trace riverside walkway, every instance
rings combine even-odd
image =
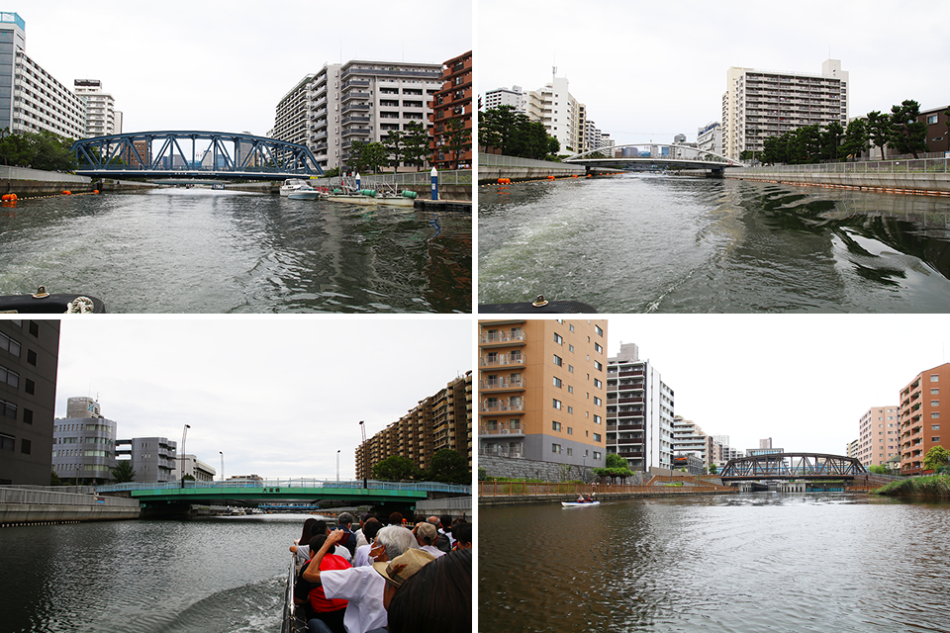
[[[716,477],[679,476],[674,476],[671,483],[669,476],[655,476],[643,485],[563,483],[540,483],[496,481],[480,481],[478,487],[478,506],[496,506],[553,503],[564,501],[574,501],[580,495],[590,495],[599,500],[619,500],[636,498],[659,497],[686,494],[734,494],[739,492],[737,488],[721,485]]]

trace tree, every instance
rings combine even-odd
[[[873,465],[868,467],[868,471],[873,474],[888,474],[889,472],[888,467],[878,464],[880,465]]]
[[[841,148],[841,152],[844,156],[852,158],[852,161],[856,161],[870,146],[870,141],[866,121],[863,119],[854,119],[849,123],[844,135]]]
[[[404,164],[420,167],[424,166],[425,162],[425,157],[429,154],[428,145],[429,142],[426,130],[422,123],[414,121],[405,125],[405,129],[406,135],[403,140],[404,144]]]
[[[392,157],[391,163],[395,174],[398,170],[399,164],[404,160],[405,148],[405,136],[404,132],[397,130],[389,131],[385,141],[385,147],[388,155]]]
[[[620,478],[624,480],[628,477],[635,475],[629,468],[627,462],[623,457],[614,453],[609,453],[606,457],[605,462],[606,468],[601,468],[593,469],[594,476],[603,477],[610,477],[611,479]]]
[[[408,458],[398,455],[394,455],[382,460],[373,466],[373,478],[386,481],[401,481],[415,478],[418,474],[418,470],[413,461]]]
[[[51,473],[51,481],[50,486],[58,486],[63,485],[63,483],[54,469]]]
[[[468,467],[467,460],[456,451],[451,449],[442,449],[434,453],[428,473],[428,478],[433,481],[460,484],[471,484],[471,472]]]
[[[133,469],[130,460],[122,460],[117,463],[116,467],[110,469],[113,479],[115,483],[126,483],[134,481],[136,473]]]
[[[889,115],[877,111],[873,111],[867,114],[868,119],[867,128],[869,137],[873,144],[881,148],[882,160],[886,160],[885,149],[886,145],[891,136],[891,120]]]
[[[841,124],[837,121],[832,121],[825,129],[820,132],[821,146],[821,157],[826,160],[837,161],[845,131]]]
[[[459,154],[469,149],[471,140],[471,130],[466,128],[463,117],[456,117],[448,120],[443,127],[443,136],[445,143],[445,150],[452,153],[453,159],[453,169],[458,169]]]
[[[717,474],[718,472],[718,467],[715,463],[711,463],[708,470],[709,474]]]
[[[926,141],[927,127],[924,123],[918,120],[920,115],[919,104],[912,100],[904,100],[901,105],[892,107],[891,122],[892,122],[890,143],[901,154],[912,153],[915,159],[919,157],[917,151],[924,151],[928,149]]]
[[[950,465],[950,451],[938,445],[931,448],[927,453],[924,459],[924,465],[926,469],[937,471],[946,468]]]
[[[493,108],[485,111],[479,111],[478,116],[478,140],[480,145],[484,147],[486,153],[490,147],[494,148],[499,146],[501,138],[496,126],[495,120],[499,111]]]

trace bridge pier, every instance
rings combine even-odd
[[[719,179],[724,179],[724,168],[714,168],[706,172],[706,178]]]

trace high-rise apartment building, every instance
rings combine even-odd
[[[709,123],[705,127],[698,128],[697,135],[697,147],[702,151],[708,152],[719,155],[722,155],[722,129],[719,122],[714,121]]]
[[[59,349],[60,320],[43,320],[35,321],[4,319],[0,321],[0,485],[50,485],[50,474],[52,469],[53,425]]]
[[[900,403],[898,411],[900,425],[901,475],[919,475],[926,468],[923,463],[928,451],[933,447],[938,445],[948,449],[950,437],[942,433],[941,426],[947,424],[950,417],[950,362],[920,373],[900,391]]]
[[[63,137],[76,139],[83,138],[85,133],[85,103],[64,85],[48,73],[25,53],[25,21],[15,13],[0,12],[0,129],[8,127],[12,133],[20,134],[28,132],[48,131]]]
[[[521,86],[515,85],[510,89],[506,88],[498,88],[486,92],[483,97],[480,104],[480,110],[496,109],[502,106],[511,106],[516,113],[526,113],[526,108],[525,104],[526,98]]]
[[[273,138],[308,146],[323,170],[344,166],[350,157],[353,142],[384,142],[390,130],[405,130],[410,123],[417,123],[427,130],[433,97],[442,87],[442,64],[353,60],[343,64],[327,64],[319,72],[306,75],[277,104]]]
[[[618,454],[626,459],[631,471],[648,472],[651,467],[670,468],[672,463],[672,450],[674,443],[674,392],[663,382],[660,374],[649,360],[639,360],[637,345],[630,343],[622,344],[618,354],[608,360],[608,405],[607,409],[608,429],[608,452]]]
[[[875,465],[887,465],[888,460],[900,454],[900,423],[898,417],[898,407],[893,405],[881,407],[871,407],[861,418],[859,424],[859,436],[856,456],[866,468]]]
[[[539,90],[526,93],[526,110],[530,120],[543,122],[548,135],[558,139],[560,146],[559,154],[572,154],[577,153],[578,128],[580,119],[580,111],[579,104],[569,91],[569,83],[567,79],[554,77],[552,82]]]
[[[728,69],[726,91],[722,98],[722,131],[723,155],[737,161],[744,150],[762,151],[764,140],[806,126],[818,124],[823,127],[835,121],[846,127],[849,113],[849,72],[841,70],[841,61],[829,59],[822,64],[822,73],[818,75],[789,72],[767,71],[735,67]]]
[[[436,92],[430,105],[432,112],[429,119],[432,124],[430,148],[433,154],[429,162],[438,169],[466,169],[472,167],[472,132],[473,128],[472,111],[472,51],[446,61],[443,65],[442,89]],[[460,123],[462,128],[468,132],[467,148],[459,152],[452,151],[447,147],[452,122],[456,121]]]
[[[101,81],[97,79],[76,79],[74,83],[74,91],[85,103],[86,120],[85,125],[85,137],[88,138],[121,133],[121,113],[117,120],[113,96],[102,91]]]
[[[52,462],[53,469],[61,479],[76,480],[77,484],[102,484],[112,479],[111,468],[115,467],[116,422],[103,418],[99,403],[90,397],[70,397],[67,402],[67,417],[57,418],[54,423]]]
[[[420,469],[427,470],[436,451],[447,449],[454,450],[467,459],[470,469],[472,465],[472,422],[471,417],[472,395],[472,375],[470,371],[464,376],[454,379],[442,390],[419,401],[417,405],[398,420],[390,424],[383,430],[359,445],[355,456],[357,479],[371,479],[373,467],[382,460],[396,455],[408,458]]]
[[[713,443],[712,438],[704,433],[701,427],[692,421],[686,420],[681,416],[674,416],[674,455],[693,455],[702,460],[704,467],[708,468],[712,464],[713,454]]]
[[[606,443],[607,320],[545,320],[516,319],[479,321],[478,430],[479,454],[554,463],[582,467],[605,467]]]

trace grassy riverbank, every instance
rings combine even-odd
[[[879,495],[899,497],[918,497],[950,500],[950,476],[943,475],[926,477],[915,477],[892,482],[874,492]]]

